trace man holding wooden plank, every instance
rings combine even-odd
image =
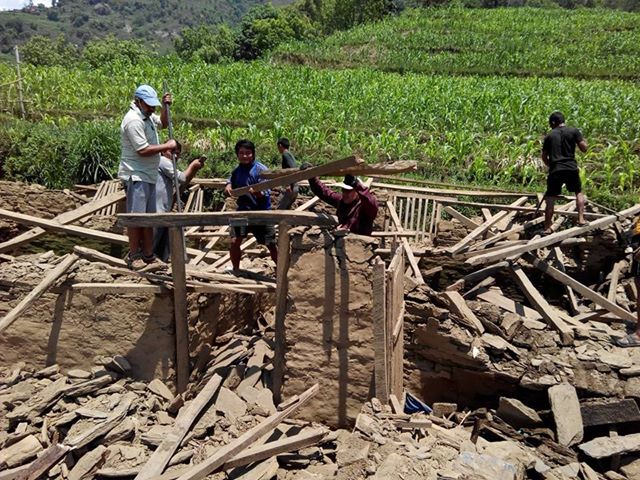
[[[341,194],[333,191],[316,177],[309,178],[309,184],[314,194],[329,205],[336,207],[339,225],[336,229],[363,235],[371,235],[373,228],[373,224],[378,212],[378,203],[376,198],[369,189],[365,186],[353,175],[345,175],[343,183],[338,183],[332,186],[342,190]],[[303,167],[308,167],[308,164],[303,164]]]
[[[255,191],[250,187],[259,183],[263,180],[261,174],[269,169],[255,158],[255,145],[247,139],[242,139],[235,144],[235,151],[239,165],[234,169],[226,184],[225,191],[226,196],[232,196],[235,188],[249,187],[249,192],[236,197],[237,211],[271,210],[270,190]],[[240,219],[230,223],[231,244],[229,252],[230,258],[234,271],[238,271],[242,254],[241,245],[248,233],[252,233],[259,244],[266,245],[274,262],[277,262],[277,254],[275,225],[249,225],[246,220]]]

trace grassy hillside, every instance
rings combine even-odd
[[[93,38],[97,38],[112,34],[122,39],[140,39],[157,44],[163,52],[171,46],[172,37],[186,27],[204,24],[235,23],[254,5],[268,3],[267,0],[192,0],[188,1],[172,0],[138,0],[134,2],[123,0],[58,0],[52,8],[34,8],[30,10],[0,12],[0,53],[7,54],[16,43],[21,44],[34,35],[56,36],[63,34],[73,43],[82,44]],[[278,0],[270,2],[275,5],[292,3],[292,0]]]
[[[617,11],[585,9],[577,10],[515,8],[483,9],[418,9],[405,11],[402,15],[337,33],[322,41],[312,44],[295,43],[280,48],[273,56],[279,61],[320,67],[339,68],[362,66],[396,72],[457,74],[594,77],[603,78],[613,77],[635,79],[640,78],[640,14]]]

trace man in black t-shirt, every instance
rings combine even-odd
[[[549,173],[547,181],[547,190],[545,194],[545,219],[544,228],[545,234],[551,233],[552,222],[555,198],[561,194],[562,186],[566,185],[568,190],[576,194],[576,201],[578,212],[578,225],[586,224],[584,217],[585,198],[582,192],[581,183],[578,166],[575,157],[576,145],[583,153],[587,151],[587,144],[582,134],[578,129],[566,126],[564,116],[561,112],[553,112],[549,118],[549,123],[552,130],[544,139],[542,154],[542,160],[549,168]]]
[[[277,142],[277,147],[282,156],[282,169],[297,168],[297,164],[294,155],[289,151],[290,145],[288,138],[280,138]],[[287,185],[284,191],[281,191],[281,195],[277,209],[280,210],[289,210],[297,198],[298,192],[298,188],[297,184]]]

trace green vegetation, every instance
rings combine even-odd
[[[16,43],[22,44],[35,35],[39,35],[54,38],[63,35],[74,45],[83,45],[93,39],[102,38],[110,34],[126,40],[134,39],[143,40],[146,44],[157,45],[162,53],[172,49],[172,37],[186,27],[201,25],[213,25],[225,23],[236,24],[251,7],[266,3],[266,0],[191,0],[187,1],[173,0],[138,0],[134,2],[123,0],[54,0],[52,9],[36,6],[18,11],[0,12],[0,53],[8,54]],[[270,2],[276,5],[291,4],[291,0],[277,0]]]
[[[405,11],[401,16],[387,17],[381,22],[366,24],[345,32],[339,32],[318,43],[292,43],[278,48],[273,58],[281,61],[323,67],[338,68],[366,66],[387,71],[423,73],[501,75],[568,76],[588,78],[614,77],[636,79],[640,78],[640,15],[611,10],[505,9],[454,9],[416,9]]]
[[[187,62],[176,56],[122,61],[122,56],[91,68],[57,66],[24,68],[29,112],[46,120],[35,129],[29,122],[14,121],[0,129],[0,161],[4,156],[6,175],[59,187],[115,173],[118,161],[119,123],[137,83],[150,83],[158,87],[167,79],[175,98],[176,137],[186,142],[189,154],[208,153],[207,175],[226,175],[234,162],[233,145],[240,136],[256,141],[260,158],[276,166],[275,140],[282,135],[291,138],[298,158],[317,163],[358,152],[368,160],[406,159],[419,161],[419,175],[430,179],[474,183],[511,188],[543,190],[546,171],[539,160],[541,140],[547,129],[548,113],[562,109],[571,124],[583,130],[591,150],[579,159],[588,196],[615,207],[629,200],[640,188],[640,91],[636,82],[621,77],[634,77],[630,58],[624,61],[606,53],[637,50],[639,15],[599,10],[568,12],[566,21],[539,9],[494,10],[495,22],[483,10],[425,9],[362,27],[315,45],[297,44],[280,49],[272,58],[253,62],[231,62],[230,50],[211,53],[224,63],[207,65],[206,49]],[[335,48],[335,65],[345,66],[337,52],[357,37],[376,47],[388,39],[388,49],[398,51],[396,62],[407,64],[404,73],[389,72],[382,55],[373,65],[363,53],[357,68],[323,69],[275,62],[297,52],[327,67],[319,52]],[[424,35],[442,36],[447,23],[449,41],[466,51],[483,75],[449,76],[461,64],[441,62],[442,74],[424,74],[409,61],[410,43],[420,56],[427,50]],[[535,40],[523,25],[537,26],[551,38],[574,37],[570,45]],[[612,35],[608,47],[594,29],[614,25],[632,37]],[[518,56],[523,56],[521,76],[490,75],[496,68],[506,72]],[[534,75],[550,68],[552,58],[560,64],[564,77],[548,78]],[[16,77],[10,65],[0,65],[0,85]],[[395,24],[413,29],[410,34],[389,38]],[[9,95],[0,90],[0,109],[15,111],[15,105],[6,102]],[[614,80],[598,79],[603,61]],[[480,48],[486,44],[494,45],[495,56]],[[577,54],[580,45],[586,53],[574,59],[566,50]],[[199,49],[196,36],[189,41]],[[509,42],[512,48],[497,46]],[[537,55],[537,46],[546,50]]]

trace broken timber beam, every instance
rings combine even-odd
[[[634,322],[638,321],[636,316],[627,310],[622,308],[596,292],[559,270],[531,254],[527,254],[524,258],[534,266],[543,272],[561,283],[568,285],[577,293],[590,300],[597,305],[607,310],[622,319]]]
[[[364,175],[369,176],[379,174],[394,174],[410,172],[417,170],[417,162],[413,161],[397,161],[390,163],[362,164],[357,166],[345,168],[332,172],[332,175],[341,176],[349,174],[354,175]],[[261,176],[266,179],[273,179],[299,172],[299,168],[290,168],[263,172]]]
[[[47,274],[41,282],[15,307],[3,318],[0,321],[0,333],[11,325],[20,315],[30,307],[64,274],[69,270],[79,258],[73,254],[69,254],[51,271]]]
[[[277,285],[276,289],[277,293],[275,312],[275,343],[273,363],[274,367],[273,384],[274,403],[279,404],[281,400],[281,391],[284,381],[285,364],[286,336],[285,320],[287,309],[287,302],[289,291],[288,273],[290,265],[290,242],[289,225],[285,222],[280,222],[278,229],[278,261],[276,267]]]
[[[340,160],[328,163],[323,165],[302,170],[298,170],[294,173],[276,178],[267,180],[256,184],[231,190],[231,195],[234,197],[249,194],[251,190],[255,192],[263,191],[268,189],[292,184],[320,176],[328,175],[346,168],[353,167],[364,164],[364,160],[355,156],[351,156]]]
[[[78,208],[61,214],[52,219],[52,221],[62,225],[71,223],[92,214],[125,198],[124,192],[116,192],[84,205]],[[46,230],[40,227],[36,227],[0,244],[0,252],[4,252],[9,251],[32,241],[45,234]]]
[[[280,422],[294,413],[311,399],[319,390],[319,385],[316,384],[305,392],[301,394],[296,402],[282,411],[272,415],[228,444],[218,449],[216,452],[201,463],[196,465],[179,477],[179,480],[202,480],[206,477],[260,438],[275,428]]]
[[[474,266],[501,260],[510,257],[553,245],[570,238],[582,235],[596,229],[600,229],[608,227],[622,218],[633,216],[640,213],[640,205],[636,205],[620,212],[616,215],[610,215],[591,222],[584,226],[578,226],[554,233],[536,240],[531,240],[527,244],[508,247],[504,249],[486,254],[482,254],[468,259],[466,262]],[[561,212],[566,215],[571,212]]]
[[[201,226],[221,226],[228,225],[231,220],[245,220],[250,225],[273,225],[285,221],[291,225],[314,226],[312,225],[334,226],[338,224],[335,216],[311,212],[293,211],[264,210],[260,211],[211,212],[205,213],[172,213],[150,214],[119,214],[119,224],[123,226],[150,227],[178,227]]]
[[[484,222],[448,250],[453,254],[459,253],[470,246],[469,245],[472,241],[481,236],[486,232],[494,225],[509,215],[509,212],[505,211],[501,211],[491,217]],[[519,198],[509,206],[520,206],[527,202],[528,197],[524,196]]]
[[[164,439],[158,447],[149,458],[135,478],[135,480],[146,480],[163,473],[164,469],[178,448],[194,422],[198,416],[218,391],[223,379],[219,375],[215,374],[198,394],[195,399],[188,404],[184,409],[179,412],[172,430]]]
[[[503,197],[505,198],[514,197],[518,198],[522,196],[535,197],[536,193],[503,192],[455,189],[443,189],[408,186],[377,182],[373,182],[371,187],[398,191],[411,192],[434,195],[468,196],[487,197]],[[486,204],[490,206],[497,206],[490,204]],[[450,197],[444,200],[451,200]]]
[[[571,345],[574,340],[574,334],[572,329],[557,315],[546,300],[535,287],[522,269],[518,266],[512,266],[511,270],[517,283],[521,290],[542,317],[554,328],[558,331],[563,345]]]
[[[374,361],[375,395],[383,405],[389,404],[389,374],[390,356],[388,350],[386,308],[386,277],[385,262],[377,256],[374,260],[372,276],[373,280],[373,293]]]
[[[450,206],[445,206],[443,211],[448,214],[453,218],[459,221],[463,225],[468,228],[473,229],[471,230],[478,228],[480,225],[461,213],[456,210]],[[493,235],[492,232],[486,232],[490,235]]]

